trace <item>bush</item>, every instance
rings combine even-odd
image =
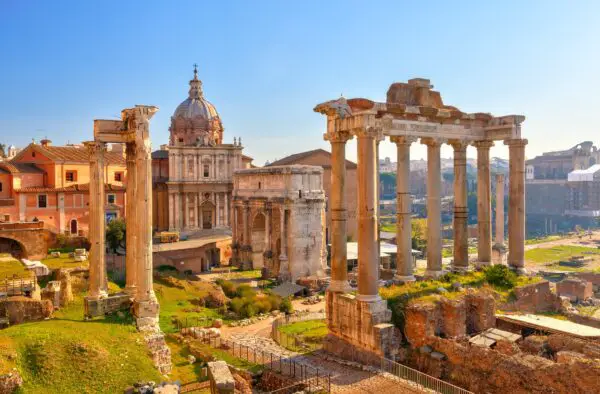
[[[237,296],[236,287],[234,283],[220,279],[216,280],[216,284],[220,286],[227,297],[232,298]]]
[[[288,297],[284,299],[283,299],[280,306],[279,310],[287,314],[290,314],[294,312],[293,306],[289,297]]]
[[[238,286],[235,292],[235,296],[244,298],[246,297],[250,297],[255,295],[255,291],[248,285],[247,284],[243,284]]]
[[[486,282],[493,286],[505,289],[511,289],[516,286],[517,282],[517,275],[507,267],[502,265],[494,265],[484,269],[484,274]]]
[[[176,273],[177,269],[176,268],[170,265],[161,265],[156,269],[160,272],[170,272],[175,271]]]

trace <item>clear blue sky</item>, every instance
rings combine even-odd
[[[444,101],[467,112],[482,111],[499,115],[517,113],[528,116],[522,131],[529,140],[528,158],[547,150],[567,148],[585,139],[600,144],[598,120],[600,85],[600,1],[475,1],[471,2],[419,1],[236,1],[52,1],[0,0],[0,142],[22,146],[46,136],[58,144],[91,139],[93,118],[114,118],[122,108],[138,104],[151,104],[161,107],[150,128],[155,147],[167,142],[170,117],[176,106],[186,98],[193,63],[198,63],[205,95],[216,106],[224,123],[226,143],[241,135],[248,155],[255,157],[257,164],[300,151],[328,146],[322,139],[325,122],[322,116],[311,112],[315,104],[341,95],[384,101],[389,83],[425,76],[441,91]],[[383,144],[381,155],[395,157],[395,150],[390,143]],[[493,148],[492,155],[507,156],[506,147]],[[423,157],[423,148],[412,149],[413,158]],[[352,145],[348,152],[349,159],[357,157]],[[451,148],[442,151],[448,157]]]

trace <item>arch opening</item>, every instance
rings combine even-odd
[[[26,250],[22,244],[16,240],[10,238],[0,237],[0,254],[8,254],[17,259],[27,258]]]
[[[251,233],[252,258],[253,268],[255,269],[259,269],[264,267],[264,258],[263,254],[265,251],[265,239],[266,219],[264,213],[258,213],[254,218],[252,222]]]

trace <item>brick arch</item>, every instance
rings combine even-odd
[[[20,242],[16,239],[2,236],[0,236],[0,253],[10,253],[13,257],[18,258],[27,258],[28,256],[26,247]]]
[[[0,226],[0,239],[7,239],[16,242],[20,245],[23,255],[21,257],[31,259],[39,259],[44,258],[47,254],[48,248],[55,243],[56,235],[48,230],[44,229],[42,223],[36,228],[26,228],[28,227],[32,227],[38,223],[17,223],[11,224],[9,224]]]

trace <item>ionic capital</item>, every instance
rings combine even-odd
[[[481,141],[476,141],[471,144],[479,150],[481,149],[485,150],[489,150],[492,147],[494,146],[494,141],[488,140],[479,140]]]
[[[444,139],[437,137],[426,137],[420,139],[421,144],[426,145],[430,147],[440,147],[445,141]]]
[[[346,131],[337,131],[335,132],[329,132],[324,134],[324,140],[328,141],[331,143],[345,143],[353,138],[353,136],[350,132]]]
[[[465,140],[459,140],[455,139],[453,140],[449,140],[448,143],[450,145],[454,148],[454,152],[465,152],[467,148],[471,143],[471,141]]]
[[[504,140],[504,145],[511,147],[509,148],[516,147],[524,147],[528,144],[528,140],[526,139],[507,139],[509,140]]]
[[[391,136],[390,139],[391,142],[396,144],[397,145],[405,145],[410,146],[410,145],[418,140],[418,138],[413,136]]]

